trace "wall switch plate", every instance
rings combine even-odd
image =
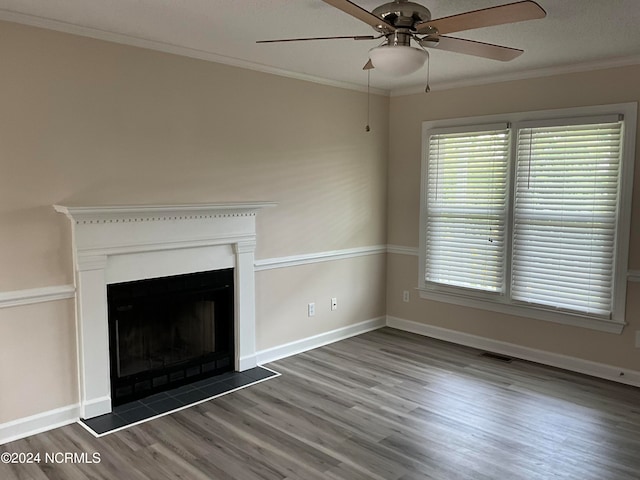
[[[308,306],[308,315],[309,317],[313,317],[315,314],[315,303],[309,303]]]
[[[635,346],[636,348],[640,348],[640,330],[638,330],[636,331],[635,342]]]
[[[409,291],[405,291],[407,290],[403,291],[403,301],[405,302],[409,302],[410,300]]]
[[[331,310],[333,311],[337,310],[337,299],[338,298],[334,297],[332,298],[331,299]]]

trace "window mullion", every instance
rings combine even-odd
[[[504,273],[504,297],[506,301],[511,302],[512,273],[513,237],[515,190],[516,162],[518,135],[518,124],[509,123],[510,137],[508,159],[507,198],[507,203],[505,225],[505,244]]]

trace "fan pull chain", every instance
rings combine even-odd
[[[426,56],[426,84],[425,93],[429,93],[431,91],[430,84],[430,56],[428,51],[424,46],[422,43],[422,40],[418,37],[414,35],[413,37],[417,42],[419,47],[425,52]]]
[[[427,51],[427,59],[426,66],[427,64],[426,78],[427,82],[426,83],[425,93],[429,93],[431,91],[430,86],[430,57]]]
[[[365,132],[370,132],[370,123],[369,125],[370,119],[370,75],[371,69],[367,70],[367,107],[367,123],[365,127]]]

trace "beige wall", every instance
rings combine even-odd
[[[444,91],[389,99],[373,96],[371,133],[365,134],[366,96],[362,93],[274,76],[192,59],[13,24],[0,23],[0,292],[73,283],[68,220],[51,209],[53,203],[96,204],[215,202],[263,200],[280,203],[258,214],[258,259],[389,243],[417,247],[421,121],[508,112],[634,101],[640,99],[640,66]],[[626,330],[619,336],[420,300],[413,292],[410,304],[401,302],[402,291],[417,286],[417,259],[407,255],[374,255],[256,273],[258,350],[266,349],[386,314],[545,350],[640,370],[640,350],[633,349],[633,333],[640,328],[640,284],[630,284]],[[75,331],[72,300],[0,309],[0,424],[77,402]],[[634,198],[630,268],[640,270],[640,195]],[[308,319],[306,305],[315,301],[317,316]],[[329,311],[329,298],[338,296],[339,310]],[[640,179],[640,168],[636,167],[636,190]]]
[[[77,362],[74,313],[74,304],[72,300],[67,300],[17,307],[0,309],[0,424],[19,418],[77,403],[78,399],[77,380]]]
[[[367,94],[76,36],[0,21],[0,292],[73,283],[69,220],[53,211],[52,204],[135,204],[246,201],[256,200],[273,201],[280,205],[258,214],[257,259],[374,245],[386,244],[386,183],[388,140],[388,98],[373,96],[370,133],[365,133]],[[385,314],[384,254],[258,273],[258,350]],[[71,301],[0,309],[0,423],[77,402],[75,335]],[[329,291],[342,305],[332,317],[317,316],[314,323],[307,323],[307,302],[329,302]],[[358,282],[360,274],[378,277],[375,281]],[[287,299],[287,309],[273,299]],[[356,267],[351,275],[345,265]]]
[[[390,145],[388,199],[388,244],[418,247],[419,202],[421,157],[421,125],[423,121],[525,111],[628,102],[637,102],[640,98],[640,66],[634,66],[584,73],[580,73],[433,92],[429,94],[405,96],[392,98],[390,108]],[[602,333],[584,329],[419,299],[416,291],[408,304],[402,302],[402,291],[416,289],[418,282],[418,257],[393,254],[388,259],[387,298],[387,313],[392,316],[477,335],[529,347],[622,367],[640,370],[640,349],[633,348],[635,331],[640,329],[640,285],[629,283],[626,320],[629,324],[621,335]],[[633,202],[631,243],[629,269],[640,270],[640,195],[635,195]],[[640,162],[636,161],[634,191],[640,191]]]
[[[301,266],[294,269],[276,269],[257,272],[256,301],[256,308],[264,318],[268,318],[270,322],[259,322],[257,326],[257,336],[262,349],[274,347],[303,338],[309,337],[339,328],[358,319],[363,320],[381,317],[385,313],[384,293],[378,298],[378,292],[384,292],[386,275],[386,263],[384,255],[373,255]],[[307,303],[315,302],[315,316],[307,318]],[[330,300],[334,297],[338,298],[338,308],[333,312],[330,308]]]

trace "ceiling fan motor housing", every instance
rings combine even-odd
[[[414,29],[414,25],[418,23],[431,20],[431,12],[425,7],[419,4],[410,1],[402,0],[394,0],[396,1],[384,4],[374,9],[371,13],[382,19],[386,22],[400,29],[406,29],[410,31]],[[389,33],[384,24],[373,27],[374,29],[382,33]]]

